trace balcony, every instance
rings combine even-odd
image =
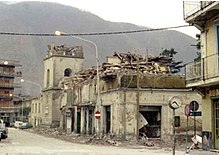
[[[13,81],[5,82],[0,79],[0,89],[13,89],[14,87],[14,82]]]
[[[21,67],[20,62],[15,60],[12,60],[0,59],[0,65],[7,66]],[[5,63],[6,62],[8,63]]]
[[[186,64],[185,70],[186,78],[186,86],[189,87],[202,87],[209,86],[217,84],[219,84],[219,63],[219,57],[218,52],[217,54],[211,55],[209,56],[193,62]]]
[[[184,1],[183,4],[183,12],[184,20],[189,23],[192,24],[196,24],[201,26],[206,20],[211,18],[218,14],[219,10],[219,2],[215,1]]]

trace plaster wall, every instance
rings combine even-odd
[[[79,71],[81,71],[83,67],[83,59],[81,58],[63,57],[59,56],[54,56],[45,60],[44,61],[44,88],[49,88],[53,87],[58,86],[58,82],[64,77],[64,73],[65,69],[71,69],[73,75]],[[49,81],[49,86],[47,86],[47,70],[50,70]]]
[[[209,120],[213,120],[210,118],[213,118],[212,113],[213,109],[212,108],[212,103],[211,99],[210,99],[208,94],[206,94],[206,98],[203,98],[202,102],[203,102],[202,106],[203,110],[202,111],[203,114],[202,119],[203,117],[202,121],[203,125],[202,126],[202,130],[205,131],[211,131],[209,132],[213,131],[212,126],[212,121]]]
[[[137,119],[136,111],[137,113],[136,102],[136,91],[126,90],[125,93],[122,89],[117,91],[114,91],[101,94],[102,106],[111,105],[111,123],[112,121],[111,131],[119,137],[124,137],[127,139],[132,139],[136,138],[137,128],[136,123],[137,125]],[[192,100],[196,100],[200,105],[199,111],[201,111],[201,96],[194,92],[182,90],[183,91],[175,90],[145,90],[140,92],[140,106],[161,106],[161,140],[167,141],[171,139],[172,132],[172,128],[173,114],[171,109],[168,104],[171,97],[175,96],[179,96],[182,101],[182,106],[176,110],[176,116],[180,116],[181,122],[181,126],[176,129],[180,131],[185,129],[186,125],[186,117],[184,113],[184,109],[185,105],[190,103]],[[193,123],[193,119],[189,120],[189,122],[192,128]],[[200,123],[202,117],[197,117],[197,119]],[[196,125],[201,126],[201,123]]]

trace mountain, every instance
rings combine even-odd
[[[57,30],[67,33],[80,33],[101,32],[124,31],[133,30],[146,29],[148,28],[128,23],[122,23],[106,21],[91,13],[73,7],[47,2],[31,2],[9,3],[0,2],[0,32],[40,33],[53,33]],[[173,30],[169,31],[159,31],[128,34],[113,35],[91,36],[80,36],[86,39],[93,41],[97,44],[100,62],[104,61],[106,56],[112,55],[115,51],[120,52],[126,52],[135,51],[146,54],[156,54],[160,53],[162,48],[167,49],[174,48],[178,53],[176,59],[181,60],[185,63],[193,60],[196,55],[196,49],[190,45],[192,44],[196,44],[196,40],[188,35],[176,31]],[[45,57],[47,49],[47,45],[53,42],[57,45],[64,44],[67,46],[72,46],[83,45],[85,56],[85,67],[91,66],[95,66],[95,49],[93,45],[71,37],[64,37],[59,36],[53,37],[25,36],[14,36],[0,35],[0,54],[1,59],[10,59],[19,60],[22,66],[23,78],[42,85],[43,69],[43,58]],[[24,93],[30,94],[32,92],[37,93],[36,86],[26,84],[23,94]]]

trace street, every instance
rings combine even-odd
[[[151,149],[131,149],[119,147],[111,146],[88,145],[82,144],[77,144],[63,141],[58,139],[50,138],[42,136],[22,130],[18,129],[10,128],[9,131],[9,138],[0,142],[0,155],[21,154],[45,154],[60,155],[64,154],[64,155],[68,154],[87,155],[127,155],[141,155],[145,154],[156,155],[160,154],[165,155],[173,155],[172,151],[167,151],[163,149],[159,149],[155,150]],[[208,155],[215,154],[217,153],[197,152],[197,151],[192,153],[192,151],[191,150],[191,155],[201,155],[199,154]],[[176,151],[176,155],[183,155],[186,154],[182,151]]]

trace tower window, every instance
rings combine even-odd
[[[46,82],[47,87],[49,87],[50,81],[50,70],[48,68],[47,73],[47,84]]]
[[[66,70],[65,68],[64,75],[64,76],[68,76],[67,77],[71,76],[72,71],[70,70],[72,69],[67,68]]]

